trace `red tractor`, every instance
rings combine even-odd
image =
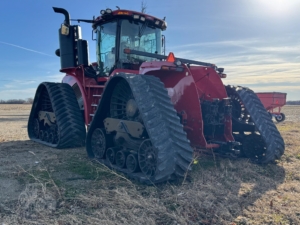
[[[223,68],[218,68],[213,64],[174,57],[173,52],[167,56],[163,55],[165,43],[162,32],[167,26],[165,21],[143,13],[127,10],[101,10],[101,16],[91,20],[77,20],[75,21],[91,23],[96,37],[96,46],[97,62],[89,63],[87,40],[82,40],[80,26],[70,24],[69,12],[61,8],[53,8],[56,13],[61,13],[66,17],[59,31],[60,48],[56,52],[61,61],[61,72],[66,74],[61,83],[42,82],[37,88],[28,123],[28,134],[31,140],[56,148],[65,148],[86,145],[87,154],[110,167],[122,172],[139,181],[156,183],[184,176],[191,166],[194,152],[205,150],[213,151],[223,156],[245,156],[258,163],[268,163],[280,158],[284,152],[284,142],[261,102],[253,91],[242,87],[224,86],[221,79],[226,77]]]

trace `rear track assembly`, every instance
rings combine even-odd
[[[37,142],[51,147],[60,148],[75,147],[84,145],[86,131],[82,115],[73,90],[68,84],[60,83],[54,83],[44,82],[39,85],[34,100],[28,122],[28,134],[30,139]]]
[[[251,90],[247,88],[242,87],[226,86],[227,94],[232,97],[234,101],[241,103],[241,109],[233,109],[233,112],[241,111],[242,117],[240,118],[233,118],[233,132],[239,132],[239,134],[235,135],[235,138],[242,143],[242,150],[245,156],[249,158],[258,163],[268,163],[280,158],[284,154],[285,145],[283,139],[280,134],[260,100],[255,93]],[[247,134],[244,132],[251,132],[251,134]],[[237,105],[233,105],[233,107],[238,107]]]

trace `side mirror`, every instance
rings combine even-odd
[[[61,24],[61,34],[63,35],[67,35],[65,36],[69,35],[69,27],[64,24]]]
[[[60,57],[60,49],[57,49],[55,52],[56,56]]]
[[[96,35],[98,31],[95,29],[96,30],[92,30],[92,39],[93,41],[97,39],[95,38],[94,37],[94,32]]]

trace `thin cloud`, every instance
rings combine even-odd
[[[5,42],[1,41],[0,42],[2,44],[3,44],[11,46],[25,50],[40,54],[52,57],[54,57],[54,56],[41,52],[34,50],[30,49],[20,46]]]
[[[64,76],[66,74],[61,73],[60,74],[56,74],[47,76],[46,77],[47,80],[52,81],[60,82]]]
[[[0,95],[2,100],[15,99],[20,99],[20,98],[24,99],[29,98],[33,98],[35,94],[36,90],[36,88],[33,88],[23,89],[16,88],[14,89],[0,91]]]

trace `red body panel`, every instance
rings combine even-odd
[[[104,87],[104,85],[108,79],[107,77],[101,77],[102,81],[98,80],[99,84],[97,82],[94,78],[85,77],[84,74],[84,70],[82,66],[80,66],[76,68],[70,68],[62,69],[61,72],[66,72],[66,76],[63,78],[62,82],[68,84],[73,87],[77,82],[77,84],[80,90],[84,105],[84,117],[86,125],[90,124],[91,120],[92,120],[92,116],[95,112],[99,103]]]
[[[164,83],[176,111],[184,118],[183,125],[192,146],[203,148],[215,148],[220,146],[217,144],[208,144],[204,135],[204,127],[201,108],[201,101],[206,100],[220,99],[227,98],[227,94],[223,84],[219,75],[214,69],[209,67],[194,66],[188,67],[182,64],[183,71],[162,70],[161,66],[170,66],[174,67],[173,63],[165,61],[154,61],[152,62],[146,62],[142,64],[139,71],[133,70],[116,69],[110,76],[114,76],[117,72],[122,72],[134,74],[144,74],[156,76]],[[62,82],[67,83],[72,86],[77,83],[84,101],[85,124],[90,124],[93,115],[99,103],[105,84],[109,77],[101,77],[96,79],[85,77],[83,67],[80,66],[76,68],[67,68],[60,71],[67,73]],[[224,118],[225,126],[224,135],[217,137],[219,141],[234,141],[232,134],[231,118],[228,116]]]
[[[155,61],[153,62],[147,62],[142,64],[140,70],[140,74],[147,74],[156,76],[162,81],[167,89],[172,102],[179,115],[182,112],[186,114],[186,124],[184,124],[184,128],[187,133],[188,138],[193,146],[198,147],[213,148],[219,146],[215,144],[207,144],[203,132],[203,123],[201,107],[201,100],[212,100],[216,98],[220,99],[227,98],[227,94],[220,77],[213,68],[208,67],[192,66],[189,68],[184,66],[184,72],[165,71],[160,69],[162,65],[170,66],[174,66],[173,63],[162,61]],[[232,135],[231,116],[225,118],[225,135],[221,137],[218,137],[220,141],[235,141]]]
[[[286,104],[286,93],[276,92],[262,92],[260,93],[256,93],[259,98],[266,109],[274,114],[280,114],[281,108],[283,106]],[[274,113],[274,111],[277,107],[277,109]]]

